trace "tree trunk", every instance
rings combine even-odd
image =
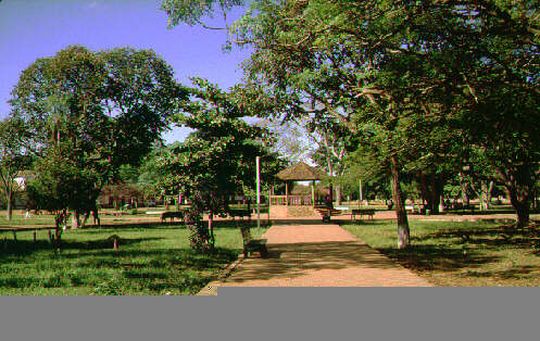
[[[92,212],[88,211],[84,213],[83,218],[81,223],[81,227],[83,228],[87,226],[86,225],[91,213]]]
[[[490,209],[491,207],[492,194],[494,186],[494,181],[490,181],[487,189],[486,196],[487,205],[487,209]]]
[[[13,212],[13,193],[10,189],[9,192],[7,196],[7,220],[10,221],[12,220]]]
[[[420,186],[421,196],[421,209],[427,202],[428,192],[428,188],[426,176],[422,173],[420,173],[420,180],[421,188]]]
[[[61,246],[61,237],[63,229],[63,227],[66,224],[67,212],[66,210],[62,210],[55,218],[55,227],[54,244],[53,244],[56,248],[60,248]]]
[[[488,182],[484,180],[480,182],[480,191],[479,195],[480,201],[480,209],[481,211],[485,211],[489,210],[490,206],[491,196],[491,192],[493,188],[493,181]]]
[[[72,218],[72,224],[71,228],[74,229],[78,229],[80,226],[81,225],[80,220],[80,215],[78,211],[73,211]]]
[[[463,173],[463,172],[460,171],[459,174],[459,180],[461,189],[462,203],[465,205],[469,205],[470,201],[468,194],[468,186],[466,180],[465,182],[465,177]]]
[[[431,212],[436,214],[439,213],[440,196],[442,191],[441,186],[441,179],[438,178],[436,174],[432,174],[431,177],[430,206]]]
[[[530,202],[529,192],[525,189],[518,190],[516,187],[512,186],[508,188],[510,196],[510,200],[512,205],[516,211],[517,221],[517,228],[522,228],[528,225],[530,218]]]
[[[213,212],[210,212],[209,217],[208,224],[208,228],[210,235],[210,244],[211,248],[213,248],[215,244],[214,232],[213,225]]]
[[[341,187],[340,185],[336,185],[335,188],[336,196],[335,194],[336,200],[336,205],[340,206],[341,204]]]
[[[95,211],[92,211],[93,213],[94,224],[97,224],[98,227],[101,227],[99,215],[99,212],[97,208],[96,207]]]
[[[397,157],[395,155],[391,157],[392,191],[393,189],[393,199],[395,203],[395,209],[397,218],[398,232],[398,248],[400,249],[407,248],[410,244],[410,231],[408,222],[407,215],[404,204],[404,200],[401,189],[400,184],[400,176],[399,165]]]

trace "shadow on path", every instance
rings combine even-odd
[[[337,286],[429,286],[430,284],[408,270],[398,265],[388,258],[359,241],[330,241],[328,242],[269,244],[269,257],[264,259],[260,258],[254,258],[246,259],[235,273],[224,282],[225,286]]]

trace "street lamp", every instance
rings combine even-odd
[[[260,228],[260,158],[258,155],[256,158],[256,191],[257,195],[256,199],[257,207],[257,228]]]

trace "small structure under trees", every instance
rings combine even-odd
[[[281,171],[277,174],[277,178],[285,183],[285,194],[276,195],[274,186],[272,186],[270,196],[270,210],[274,215],[293,216],[303,215],[303,214],[307,213],[306,207],[308,207],[310,212],[317,202],[315,187],[316,181],[322,180],[326,175],[325,173],[317,168],[310,166],[303,162],[300,162],[292,166]],[[297,181],[311,181],[311,196],[301,195],[294,195],[290,193],[290,185]]]

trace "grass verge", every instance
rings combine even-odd
[[[63,235],[61,251],[54,250],[48,242],[46,231],[37,231],[37,241],[33,242],[33,232],[17,232],[17,241],[13,240],[10,233],[0,233],[0,295],[179,295],[194,294],[216,277],[225,266],[234,260],[241,251],[242,243],[240,231],[232,225],[228,226],[224,224],[215,229],[216,239],[216,253],[200,256],[189,249],[188,233],[183,226],[160,226],[130,227],[99,229],[93,228],[66,231]],[[114,251],[109,237],[113,235],[120,237],[119,250]],[[263,229],[252,228],[252,234],[257,237],[263,233]]]
[[[371,221],[357,224],[347,224],[342,226],[374,248],[438,286],[540,286],[540,229],[536,227],[523,231],[516,231],[492,222],[481,221],[473,222],[410,221],[411,229],[411,247],[405,250],[397,249],[397,235],[395,221]]]

